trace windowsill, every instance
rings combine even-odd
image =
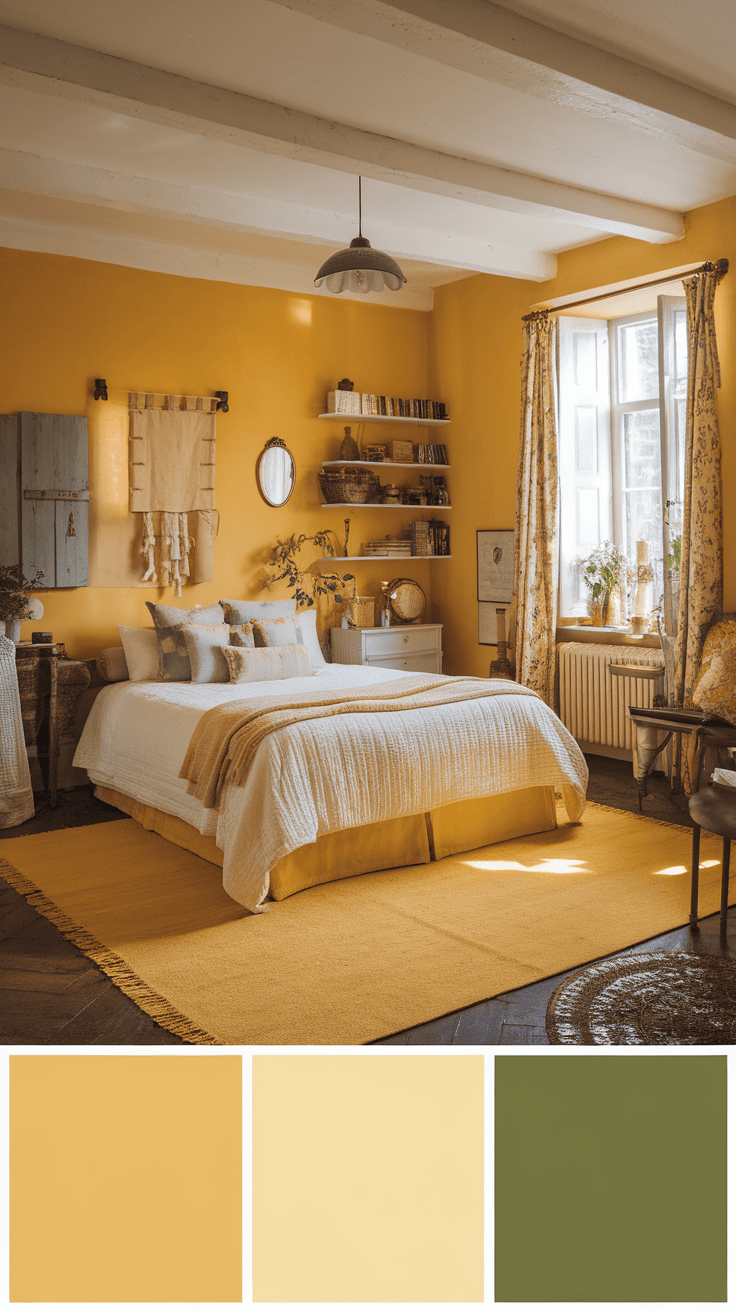
[[[556,628],[556,642],[571,642],[592,643],[614,645],[625,645],[635,647],[647,647],[659,649],[661,645],[658,634],[654,633],[646,633],[640,636],[634,636],[628,631],[609,628],[600,628],[587,625],[563,625]]]

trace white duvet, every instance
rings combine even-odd
[[[426,811],[442,804],[540,785],[551,785],[561,792],[570,820],[578,819],[584,809],[588,772],[582,752],[556,715],[536,696],[506,695],[412,711],[339,716],[301,723],[269,734],[260,745],[244,788],[226,786],[220,810],[209,811],[187,793],[179,772],[192,733],[203,712],[220,703],[283,693],[286,698],[323,689],[330,694],[401,678],[397,671],[358,666],[326,665],[312,677],[246,685],[136,682],[111,685],[97,696],[73,761],[96,782],[185,820],[203,834],[213,835],[224,854],[223,885],[230,896],[250,910],[257,910],[268,893],[270,868],[282,857],[326,833]]]

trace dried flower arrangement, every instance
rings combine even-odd
[[[312,543],[326,556],[335,556],[335,551],[330,539],[331,529],[311,535],[292,535],[285,539],[278,539],[269,562],[272,572],[272,582],[286,581],[288,587],[293,590],[298,607],[309,607],[314,605],[315,594],[334,598],[335,603],[342,603],[346,595],[356,595],[355,577],[351,574],[339,575],[335,573],[312,573],[311,569],[301,570],[297,562],[297,555],[307,543]],[[344,586],[352,581],[352,592]]]
[[[0,621],[21,621],[31,618],[28,593],[41,587],[44,575],[40,571],[30,580],[25,578],[19,564],[9,566],[0,566]]]

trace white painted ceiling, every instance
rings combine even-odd
[[[400,261],[410,280],[406,289],[383,297],[388,303],[428,309],[435,285],[478,271],[539,281],[554,275],[557,252],[620,232],[664,244],[680,235],[682,212],[736,193],[736,5],[727,0],[504,0],[209,0],[18,0],[0,0],[0,244],[65,253],[188,275],[312,291],[314,272],[329,251],[345,245],[357,231],[357,175],[362,174],[364,233]]]

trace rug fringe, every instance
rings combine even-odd
[[[595,802],[589,799],[586,803],[586,808],[590,807],[619,816],[627,816],[638,821],[642,821],[675,829],[684,833],[691,834],[693,829],[689,826],[679,824],[636,812],[632,812],[621,808],[616,808]]]
[[[222,1046],[221,1041],[207,1031],[193,1024],[187,1017],[151,988],[133,972],[124,960],[105,946],[86,930],[76,924],[32,882],[6,860],[0,856],[0,876],[36,910],[57,927],[64,937],[75,945],[99,967],[125,995],[129,997],[148,1015],[165,1029],[192,1044]]]

